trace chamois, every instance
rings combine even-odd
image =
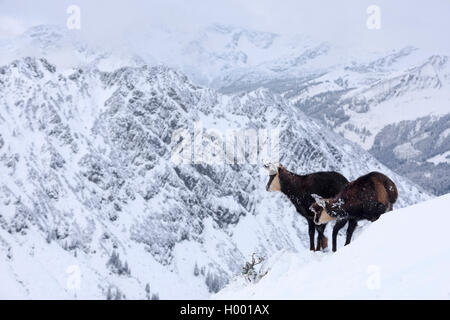
[[[308,228],[310,243],[310,251],[325,249],[328,245],[328,240],[324,235],[325,223],[317,227],[314,223],[314,212],[310,210],[310,207],[315,201],[310,194],[318,194],[326,198],[333,197],[348,183],[348,179],[336,172],[320,172],[304,175],[298,175],[289,171],[281,165],[269,164],[264,166],[269,172],[269,180],[265,189],[270,192],[279,191],[286,195],[294,205],[299,214],[306,218],[308,224]],[[315,249],[314,237],[316,228],[318,232],[317,242],[317,246]]]
[[[311,210],[315,212],[314,222],[318,225],[325,224],[332,220],[337,220],[336,225],[339,223],[344,224],[348,221],[347,237],[345,245],[347,245],[351,242],[351,238],[358,221],[366,219],[372,222],[376,221],[381,215],[388,211],[392,211],[393,205],[396,201],[398,197],[398,192],[396,186],[393,181],[383,174],[378,172],[372,172],[353,181],[344,187],[335,197],[329,199],[316,195],[312,195],[317,201],[311,206]]]

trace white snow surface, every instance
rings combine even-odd
[[[442,154],[438,155],[427,160],[427,161],[435,164],[436,165],[440,163],[449,163],[450,165],[450,151],[447,151]]]
[[[263,268],[269,270],[268,274],[255,284],[246,283],[242,277],[238,277],[213,298],[218,299],[450,299],[450,278],[448,272],[450,265],[450,246],[447,229],[450,218],[447,208],[450,204],[450,194],[437,198],[385,214],[377,221],[363,228],[361,232],[357,232],[350,245],[343,247],[343,243],[338,243],[338,251],[334,253],[295,252],[283,250],[271,257]]]

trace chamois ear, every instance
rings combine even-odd
[[[320,196],[316,194],[311,194],[311,197],[313,197],[315,201],[320,207],[325,208],[326,206],[324,198],[323,198]]]

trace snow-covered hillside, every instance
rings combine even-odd
[[[270,255],[282,248],[304,252],[307,235],[305,222],[282,195],[267,193],[264,189],[267,179],[256,165],[209,165],[205,164],[175,165],[170,159],[174,146],[173,133],[178,129],[191,130],[194,123],[201,120],[205,126],[220,129],[229,128],[280,129],[281,162],[297,174],[325,170],[338,170],[351,180],[372,170],[383,171],[397,183],[400,195],[398,206],[406,206],[428,199],[429,195],[414,184],[389,170],[361,148],[318,124],[279,96],[265,89],[237,95],[226,96],[192,83],[186,76],[167,67],[125,67],[109,72],[101,71],[91,64],[75,69],[60,69],[44,58],[25,57],[0,67],[0,260],[2,283],[0,297],[43,298],[146,298],[158,293],[160,298],[204,298],[221,288],[232,275],[238,274],[250,253]],[[80,275],[79,286],[72,284],[75,275]]]
[[[272,256],[263,268],[269,271],[257,284],[247,284],[241,276],[213,297],[219,299],[446,299],[450,299],[450,278],[447,274],[450,267],[450,245],[447,228],[450,221],[450,216],[447,209],[450,205],[450,194],[406,208],[397,210],[383,216],[377,221],[355,235],[351,244],[345,247],[341,244],[336,253],[319,253],[282,251]]]

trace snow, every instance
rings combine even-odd
[[[395,156],[399,159],[405,160],[413,158],[420,154],[420,151],[415,149],[411,143],[407,141],[407,143],[396,146],[393,150]]]
[[[433,164],[437,165],[441,163],[449,163],[450,165],[450,151],[447,151],[442,154],[437,155],[431,158],[427,159],[427,162],[433,163]]]
[[[217,299],[450,299],[450,278],[448,272],[450,265],[450,243],[448,239],[448,226],[450,219],[447,208],[450,204],[450,194],[444,196],[385,214],[378,221],[367,225],[364,229],[354,236],[351,244],[345,247],[339,242],[337,253],[321,253],[281,251],[266,263],[268,274],[255,284],[248,284],[240,276],[212,298]]]

